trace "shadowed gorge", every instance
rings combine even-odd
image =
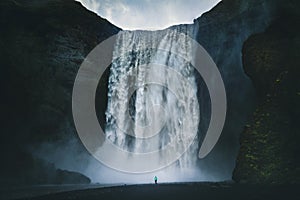
[[[148,183],[153,181],[153,176],[158,174],[159,182],[202,181],[235,181],[239,183],[266,184],[274,183],[281,184],[299,183],[299,121],[300,117],[299,48],[299,3],[295,0],[284,1],[280,0],[224,0],[211,10],[197,19],[190,25],[176,25],[164,30],[150,32],[136,31],[123,31],[86,9],[78,2],[70,0],[46,0],[40,1],[6,0],[0,2],[0,78],[1,96],[0,100],[1,118],[1,156],[4,161],[0,166],[0,184],[4,186],[27,186],[39,184],[134,183]],[[99,123],[109,133],[106,138],[128,151],[141,152],[163,146],[168,137],[163,141],[159,140],[148,146],[124,137],[114,131],[115,124],[109,115],[119,115],[123,120],[124,129],[133,129],[116,105],[127,100],[114,98],[114,92],[120,92],[126,95],[128,84],[122,70],[129,70],[134,66],[154,60],[180,68],[182,60],[173,57],[164,52],[162,58],[155,58],[156,53],[150,50],[151,45],[157,45],[161,41],[155,33],[167,37],[176,31],[189,34],[204,47],[218,67],[224,82],[227,96],[227,113],[225,125],[221,136],[211,153],[203,159],[196,157],[210,122],[210,98],[205,84],[200,74],[187,70],[199,102],[199,123],[197,129],[193,129],[197,134],[197,142],[183,158],[167,168],[150,174],[129,174],[116,171],[104,166],[89,154],[79,139],[72,116],[72,91],[76,75],[81,64],[92,49],[112,35],[118,34],[119,42],[114,51],[115,58],[99,82],[95,102]],[[147,123],[147,112],[142,110],[149,99],[170,105],[167,132],[171,134],[179,130],[182,112],[173,99],[174,95],[165,88],[155,86],[138,90],[128,99],[128,103],[133,105],[129,113],[133,119],[141,119],[141,123]],[[139,34],[153,41],[146,51],[142,51],[135,45],[144,43]],[[188,163],[193,165],[191,172],[179,173],[177,166],[189,166]],[[248,191],[238,184],[233,187],[233,191]],[[186,191],[198,191],[200,184],[191,187]],[[114,85],[116,79],[123,79],[122,86]],[[188,116],[189,124],[198,123],[192,117]],[[133,186],[126,192],[137,191],[139,186]],[[169,43],[179,44],[178,40],[170,38]],[[115,188],[116,195],[121,194],[121,188]],[[194,27],[198,30],[190,33],[187,29]],[[208,191],[213,191],[214,185],[208,185]],[[223,191],[227,184],[216,187]],[[111,195],[110,190],[106,189],[104,194]],[[268,187],[268,194],[275,189]],[[189,55],[191,49],[184,49]],[[165,196],[167,190],[161,189]],[[166,76],[166,82],[172,79]],[[165,184],[165,188],[174,187]],[[284,186],[281,191],[287,191]],[[148,192],[153,190],[146,187]],[[190,186],[179,187],[185,189]]]

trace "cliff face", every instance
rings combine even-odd
[[[292,0],[282,5],[280,15],[271,24],[265,32],[253,35],[244,43],[243,50],[243,62],[245,71],[253,81],[257,94],[258,100],[258,104],[255,111],[246,125],[240,139],[241,147],[239,153],[236,167],[233,176],[234,180],[241,182],[262,183],[300,183],[300,163],[299,156],[300,150],[298,142],[300,141],[299,129],[300,111],[300,68],[300,61],[299,57],[300,39],[298,23],[300,19],[299,10],[300,3]]]
[[[198,41],[208,52],[216,63],[219,69],[225,84],[227,99],[227,113],[225,125],[221,136],[217,144],[211,153],[207,157],[200,161],[207,165],[206,172],[214,174],[225,179],[231,178],[239,148],[239,136],[243,129],[249,115],[253,112],[255,104],[255,91],[252,82],[243,70],[242,55],[242,48],[244,42],[250,35],[264,31],[265,29],[277,16],[278,1],[271,1],[259,0],[255,1],[237,0],[224,0],[209,12],[200,17],[196,22],[199,26]],[[209,122],[209,115],[203,115],[203,111],[207,111],[207,107],[201,107],[201,118],[200,122]],[[200,125],[201,131],[205,132],[206,126]]]
[[[284,183],[299,182],[299,148],[297,144],[299,140],[299,86],[299,50],[299,30],[296,25],[299,20],[299,3],[295,1],[246,1],[224,0],[212,10],[198,19],[199,29],[198,40],[210,54],[218,66],[224,80],[228,99],[228,106],[226,123],[219,142],[213,151],[204,161],[209,164],[212,171],[218,171],[234,169],[233,179],[238,182],[265,183]],[[238,152],[238,158],[237,162],[228,167],[226,161],[235,159]],[[240,148],[234,143],[238,141],[240,135]],[[225,160],[221,166],[219,161],[223,159]]]
[[[54,166],[44,161],[31,156],[33,149],[38,145],[45,142],[60,142],[63,138],[76,135],[71,112],[71,95],[74,80],[80,65],[87,54],[100,42],[119,31],[119,29],[87,10],[78,3],[71,0],[17,1],[0,1],[0,55],[1,65],[0,69],[1,93],[1,155],[5,162],[1,164],[1,181],[21,184],[26,183],[53,183],[73,180],[74,183],[81,182],[90,182],[85,178],[81,179],[74,173],[74,180],[70,174],[56,170]]]

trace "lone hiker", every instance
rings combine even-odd
[[[155,184],[157,184],[157,180],[158,180],[157,176],[154,177]]]

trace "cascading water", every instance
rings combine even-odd
[[[193,57],[193,49],[189,40],[185,37],[180,37],[180,34],[184,34],[194,38],[197,33],[197,29],[196,25],[187,25],[175,28],[171,28],[160,31],[122,31],[118,34],[116,43],[113,54],[113,58],[109,76],[108,91],[108,102],[106,114],[106,139],[123,150],[135,153],[144,153],[158,151],[171,143],[175,145],[175,149],[188,149],[178,160],[175,165],[176,170],[196,170],[197,154],[198,144],[197,137],[200,113],[197,96],[197,86],[194,73],[194,69],[190,64]],[[179,79],[175,77],[166,70],[158,70],[154,67],[149,69],[150,64],[157,64],[176,71],[187,84],[183,84]],[[158,76],[165,84],[150,84],[145,80],[155,80]],[[165,157],[160,157],[157,161],[169,160]],[[195,139],[193,144],[189,147],[191,139]],[[175,91],[169,91],[172,86]],[[180,98],[186,103],[180,103]]]

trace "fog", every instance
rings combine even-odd
[[[60,143],[44,143],[39,146],[33,154],[34,156],[55,164],[55,167],[66,170],[79,172],[85,175],[91,179],[92,183],[111,184],[125,184],[148,183],[153,183],[154,176],[158,176],[158,182],[184,182],[207,181],[221,181],[230,179],[229,177],[221,176],[218,174],[213,174],[205,169],[206,168],[205,163],[199,164],[204,169],[198,168],[188,168],[180,169],[177,162],[176,162],[165,168],[149,173],[136,174],[120,172],[104,165],[82,149],[82,145],[75,137]]]

